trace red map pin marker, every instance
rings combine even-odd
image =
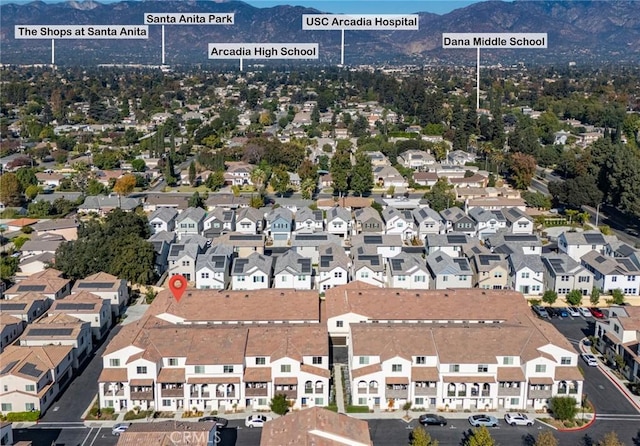
[[[187,280],[181,275],[175,275],[170,278],[169,283],[169,287],[178,304],[187,286]]]

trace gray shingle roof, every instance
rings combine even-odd
[[[177,220],[176,218],[176,223],[179,223],[187,219],[191,219],[195,222],[200,222],[204,220],[206,212],[201,208],[197,208],[189,207],[178,215]]]
[[[153,212],[149,217],[149,222],[155,219],[159,219],[159,220],[164,222],[168,222],[175,219],[178,215],[178,211],[174,208],[160,207]]]
[[[331,243],[330,244],[324,245],[320,247],[319,256],[319,271],[329,271],[337,267],[340,267],[346,270],[348,269],[350,262],[349,258],[346,254],[344,249],[337,244]]]
[[[270,275],[271,273],[273,262],[273,257],[267,256],[255,252],[246,258],[236,258],[233,263],[232,271],[231,275],[245,275],[255,268],[258,270]]]
[[[274,274],[278,274],[284,272],[288,272],[295,275],[300,274],[312,274],[311,259],[303,257],[292,250],[289,250],[276,258],[275,263]]]
[[[327,222],[329,222],[339,218],[340,219],[348,223],[351,219],[351,213],[346,209],[339,206],[335,206],[327,211]]]
[[[463,257],[453,258],[441,251],[430,254],[426,259],[426,263],[430,271],[435,275],[471,275],[471,269],[468,261],[469,260]]]

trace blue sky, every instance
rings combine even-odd
[[[388,1],[352,0],[347,1],[335,0],[245,0],[248,3],[257,7],[270,7],[285,4],[309,7],[312,7],[322,11],[334,13],[350,13],[354,14],[377,13],[403,13],[430,12],[440,14],[444,14],[453,10],[464,7],[482,0],[407,0]]]

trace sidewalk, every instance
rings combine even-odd
[[[619,390],[634,407],[640,412],[640,396],[632,394],[626,386],[624,381],[619,378],[605,365],[598,359],[598,367],[603,373]],[[584,353],[592,354],[590,347],[585,345],[584,341],[588,338],[585,338],[580,341],[579,346],[581,352]]]

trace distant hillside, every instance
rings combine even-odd
[[[441,46],[442,32],[545,32],[549,34],[548,50],[484,50],[483,61],[509,63],[519,60],[553,63],[573,60],[596,63],[607,61],[634,63],[640,62],[640,1],[529,1],[523,0],[512,2],[490,1],[473,4],[444,15],[420,13],[420,31],[346,31],[345,59],[347,64],[390,63],[475,62],[475,50],[443,50]],[[49,63],[51,44],[48,40],[14,40],[14,26],[22,24],[101,25],[123,24],[141,25],[146,12],[235,13],[235,26],[196,25],[166,26],[166,56],[168,64],[220,64],[207,59],[207,43],[212,42],[312,42],[320,45],[320,63],[340,63],[340,33],[336,31],[302,31],[301,14],[320,12],[312,9],[294,6],[281,6],[270,8],[256,8],[240,1],[223,2],[203,1],[122,2],[102,4],[92,0],[86,2],[7,4],[0,5],[0,62],[5,63]],[[161,60],[161,26],[151,25],[149,40],[56,40],[56,63],[63,64],[128,63],[160,64]]]

